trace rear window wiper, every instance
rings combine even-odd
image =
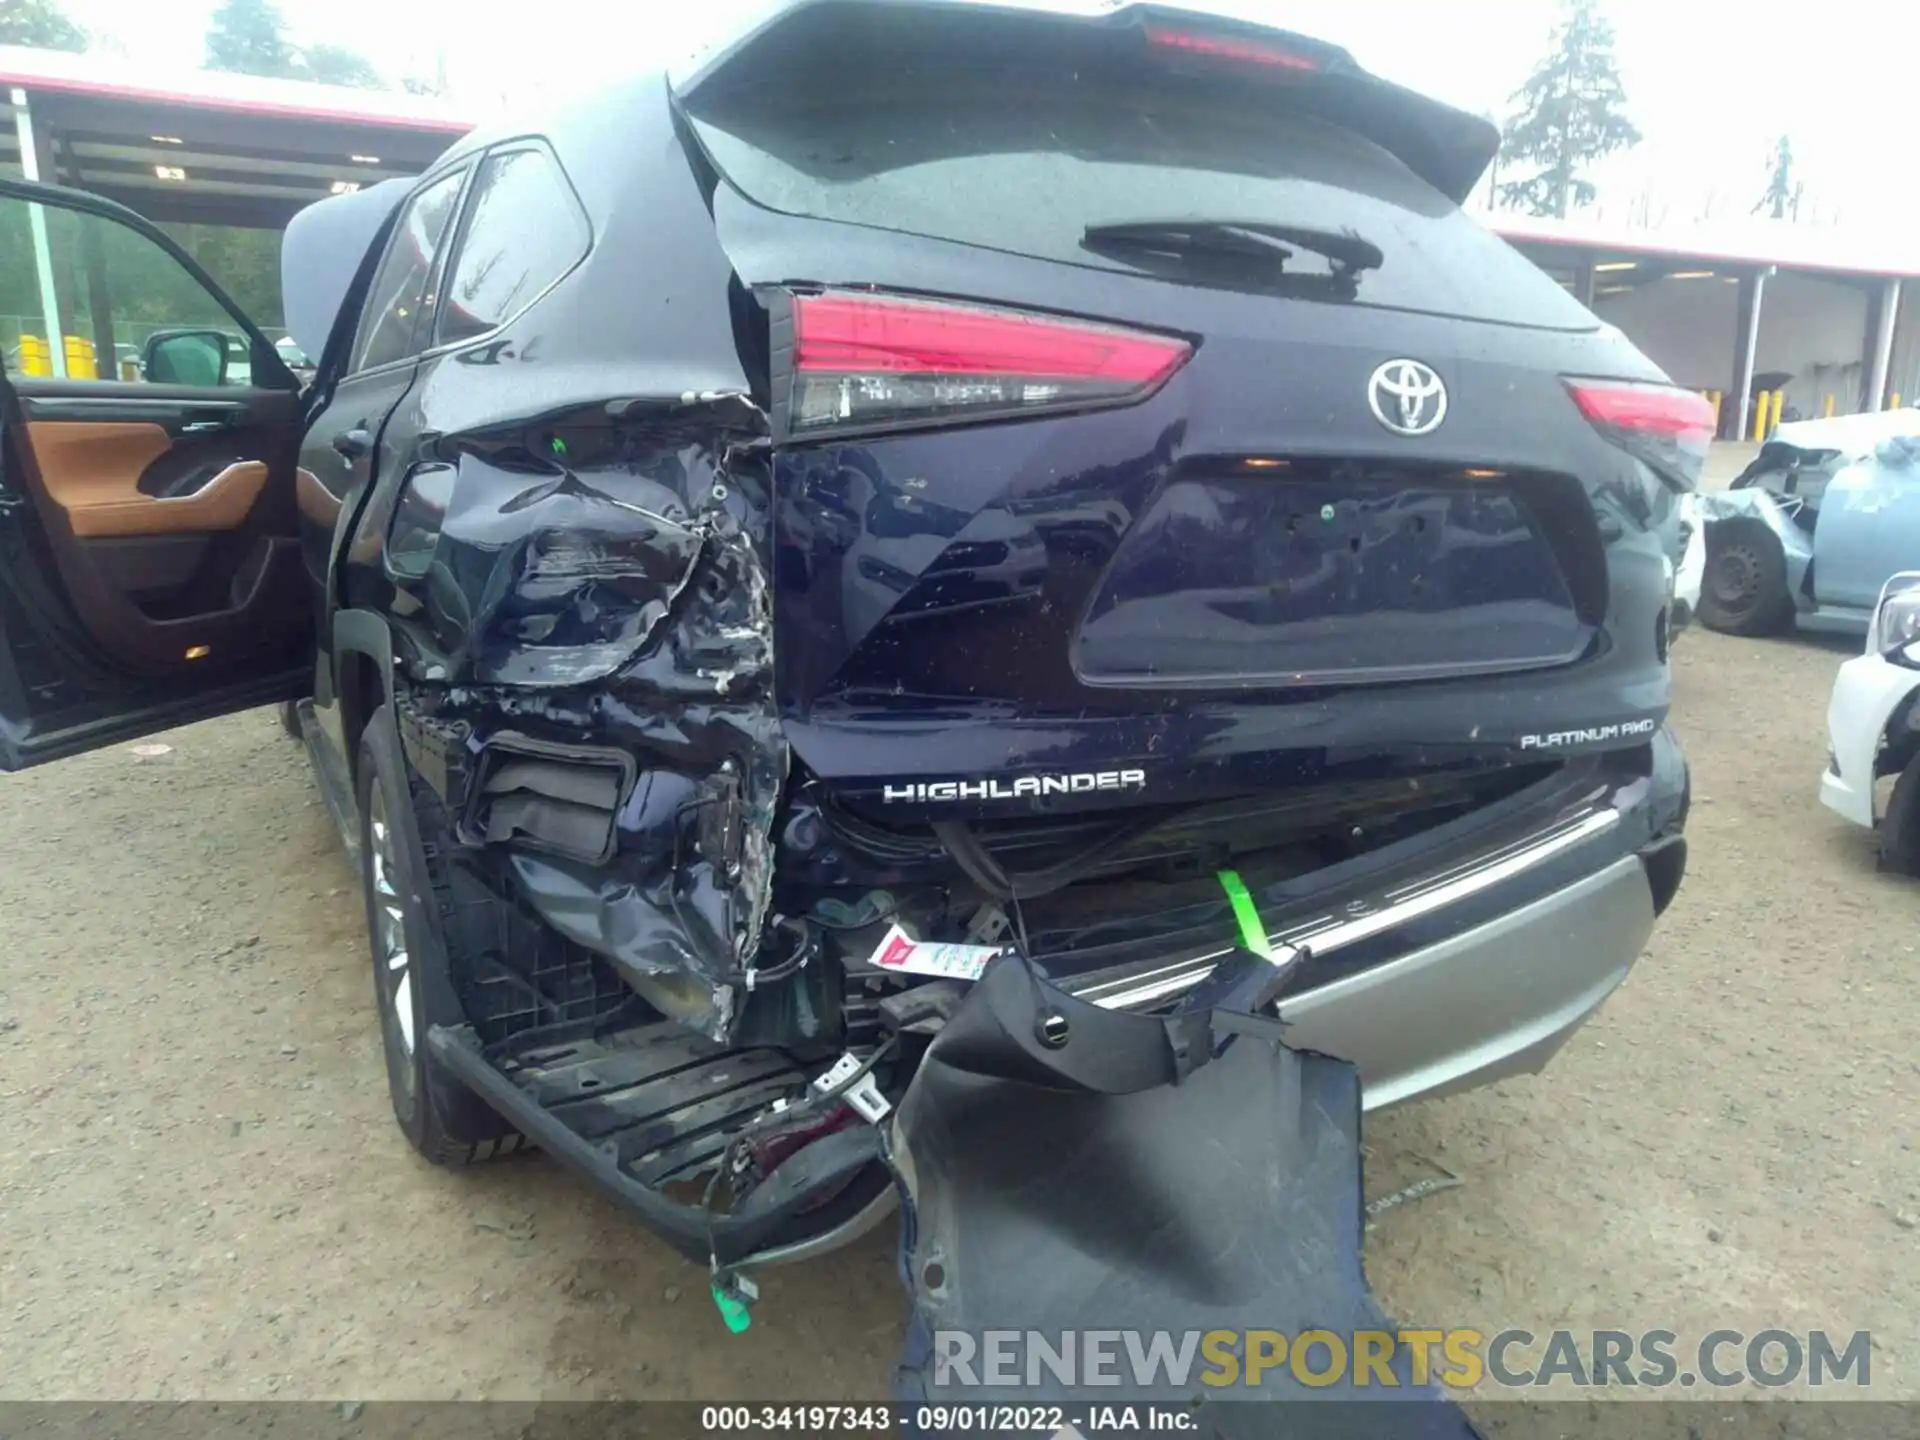
[[[1084,229],[1082,243],[1086,249],[1138,251],[1163,255],[1227,255],[1266,260],[1283,270],[1295,247],[1325,257],[1337,278],[1351,278],[1383,266],[1385,258],[1380,248],[1353,231],[1287,225],[1258,221],[1175,219],[1151,219],[1090,225]]]

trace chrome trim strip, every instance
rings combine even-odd
[[[1329,913],[1268,937],[1276,947],[1308,949],[1322,956],[1458,902],[1516,876],[1619,824],[1620,812],[1609,806],[1593,806],[1530,836],[1388,893],[1385,907],[1347,919]],[[1064,986],[1078,997],[1105,1008],[1133,1008],[1174,996],[1202,982],[1231,950],[1222,949],[1156,969],[1075,990],[1070,980]]]

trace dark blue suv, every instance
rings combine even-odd
[[[0,755],[10,770],[242,706],[285,701],[362,865],[395,1112],[417,1148],[457,1163],[532,1142],[592,1174],[680,1247],[718,1267],[830,1248],[889,1213],[903,1144],[886,1126],[985,976],[1015,967],[1037,1000],[1016,1061],[954,1058],[959,1072],[1051,1076],[1108,1021],[1196,1061],[1176,1021],[1265,973],[1246,1014],[1280,1018],[1289,1048],[1351,1062],[1373,1107],[1537,1069],[1625,976],[1682,879],[1687,770],[1665,723],[1678,498],[1692,488],[1712,427],[1707,408],[1460,208],[1497,147],[1489,125],[1365,74],[1345,53],[1296,35],[1171,9],[801,0],[691,62],[462,139],[424,177],[326,201],[297,217],[285,243],[288,318],[318,371],[304,388],[205,276],[137,216],[72,192],[0,182],[0,205],[37,216],[55,250],[86,228],[167,251],[199,297],[159,350],[240,325],[255,347],[245,385],[9,378],[0,520]]]

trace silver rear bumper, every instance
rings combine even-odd
[[[1372,1109],[1482,1085],[1510,1075],[1536,1072],[1623,980],[1644,947],[1654,922],[1651,890],[1641,861],[1630,856],[1547,897],[1434,945],[1289,999],[1280,1012],[1291,1023],[1290,1045],[1353,1060],[1362,1075],[1364,1108]]]
[[[1292,1024],[1290,1045],[1352,1060],[1362,1077],[1364,1109],[1372,1110],[1538,1071],[1623,979],[1642,951],[1654,923],[1653,888],[1642,860],[1630,852],[1542,895],[1281,1002],[1280,1014]],[[1323,958],[1479,899],[1586,844],[1619,843],[1623,811],[1597,797],[1516,841],[1486,849],[1444,870],[1287,924],[1270,938],[1277,945],[1306,945]],[[1227,950],[1127,971],[1062,979],[1062,988],[1103,1006],[1145,1009],[1170,1001],[1208,976]],[[797,1262],[837,1248],[884,1221],[898,1202],[891,1188],[835,1232],[753,1257],[753,1265]]]
[[[1512,1074],[1536,1072],[1624,978],[1648,940],[1654,921],[1653,890],[1640,859],[1628,854],[1509,911],[1281,1001],[1280,1014],[1293,1025],[1289,1044],[1353,1061],[1361,1074],[1366,1109],[1483,1085]],[[1467,902],[1615,829],[1622,812],[1601,801],[1541,830],[1420,881],[1345,905],[1339,912],[1291,923],[1270,938],[1276,946],[1306,946],[1317,960]],[[1105,1006],[1135,1009],[1161,1004],[1199,983],[1222,957],[1216,952],[1120,977],[1093,977],[1073,988],[1080,997]]]

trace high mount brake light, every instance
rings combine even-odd
[[[1564,381],[1572,399],[1585,417],[1606,439],[1690,488],[1696,484],[1718,425],[1712,405],[1695,393],[1669,385],[1641,382],[1570,379]]]
[[[1313,60],[1285,49],[1230,35],[1201,33],[1153,27],[1146,32],[1150,45],[1210,58],[1238,61],[1275,68],[1311,73],[1319,71],[1321,66]]]
[[[1188,360],[1192,346],[1181,340],[1102,325],[1010,311],[839,293],[794,296],[794,348],[790,426],[795,433],[968,421],[1116,404],[1145,398]]]

